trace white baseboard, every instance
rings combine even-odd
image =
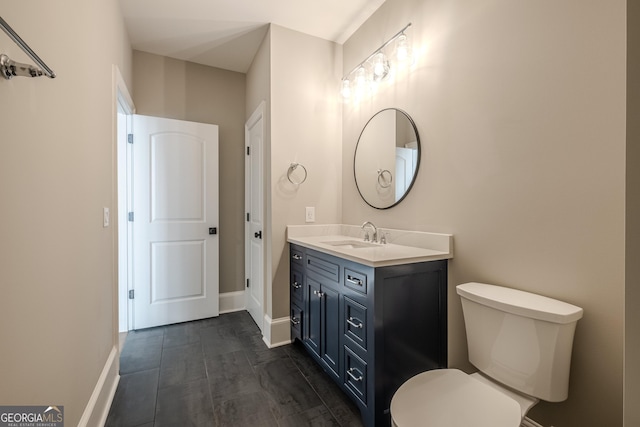
[[[97,383],[81,418],[78,425],[80,427],[85,427],[104,426],[115,394],[120,377],[118,372],[119,360],[119,352],[117,346],[114,346],[111,351]]]
[[[534,421],[527,417],[524,417],[524,418],[521,424],[521,427],[543,427],[543,426]]]
[[[245,310],[246,306],[245,299],[245,291],[236,291],[238,292],[219,293],[219,313],[221,314]]]
[[[289,317],[280,318],[273,320],[265,313],[263,327],[263,340],[269,348],[273,348],[291,343],[291,330]]]

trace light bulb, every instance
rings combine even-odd
[[[412,49],[409,45],[407,37],[404,33],[399,36],[396,51],[396,57],[399,63],[411,64],[413,61],[412,53]]]
[[[363,98],[366,93],[367,89],[367,81],[365,68],[361,66],[357,70],[355,76],[355,95],[358,100]]]
[[[373,81],[379,81],[383,79],[388,75],[390,67],[389,62],[386,57],[382,52],[379,52],[374,55],[372,63],[373,65]]]
[[[351,90],[350,81],[347,79],[343,79],[342,84],[341,93],[344,99],[349,99],[351,96]]]
[[[366,73],[365,68],[361,66],[356,70],[356,74],[355,79],[356,86],[364,85],[366,82]]]

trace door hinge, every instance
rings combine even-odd
[[[247,288],[250,287],[250,279],[247,278],[246,281],[246,286]]]
[[[133,290],[129,290],[128,293],[128,298],[130,299],[134,299],[134,290],[132,289]]]
[[[129,222],[133,222],[134,220],[134,214],[133,212],[129,212],[128,215],[128,220]]]
[[[246,221],[249,222],[250,220],[250,213],[246,213]]]
[[[133,140],[134,140],[133,134],[128,134],[127,137],[127,141],[129,144],[133,144]]]
[[[250,155],[250,148],[251,147],[247,146],[246,154],[249,155]]]

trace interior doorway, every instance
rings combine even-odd
[[[188,150],[177,149],[176,139],[167,139],[165,128],[163,140],[156,145],[155,159],[160,161],[154,172],[155,184],[159,184],[158,179],[166,178],[165,189],[156,194],[156,224],[160,225],[161,233],[173,233],[178,217],[187,215],[186,226],[199,230],[197,238],[159,241],[142,243],[138,240],[138,244],[157,249],[149,255],[155,260],[156,281],[146,286],[146,297],[141,286],[135,286],[136,263],[134,234],[135,214],[134,191],[134,144],[130,143],[134,131],[135,107],[118,69],[114,67],[115,116],[117,187],[117,270],[118,328],[121,343],[129,330],[147,327],[162,323],[172,323],[219,315],[219,301],[218,210],[218,126],[190,122],[172,121],[179,129],[173,135],[180,134],[179,138],[184,138],[187,133],[185,129],[193,126],[214,129],[216,135],[199,140],[195,134],[188,135]],[[170,193],[189,196],[178,188],[181,180],[198,175],[193,166],[177,165],[176,160],[185,159],[190,152],[192,160],[208,157],[215,165],[198,164],[212,171],[202,173],[200,178],[209,178],[201,187],[196,196],[211,196],[215,206],[211,206],[197,197],[167,203]],[[135,297],[137,292],[139,297],[138,301],[147,301],[163,320],[144,321],[135,318]],[[175,268],[176,260],[192,262],[188,267]],[[183,283],[178,290],[170,286],[170,281]],[[184,210],[189,207],[201,212],[198,216]],[[173,275],[178,270],[186,272],[187,282],[184,274]],[[138,270],[153,271],[149,268],[142,267]],[[193,182],[189,182],[187,187],[194,188]],[[149,205],[148,200],[138,205]],[[193,268],[199,262],[200,268]]]

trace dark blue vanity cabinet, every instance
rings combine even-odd
[[[391,398],[400,385],[421,371],[447,367],[447,260],[441,260],[381,267],[371,267],[301,246],[290,244],[291,326],[292,338],[300,340],[311,355],[337,383],[356,403],[361,411],[365,426],[387,426],[391,424],[389,410]]]

